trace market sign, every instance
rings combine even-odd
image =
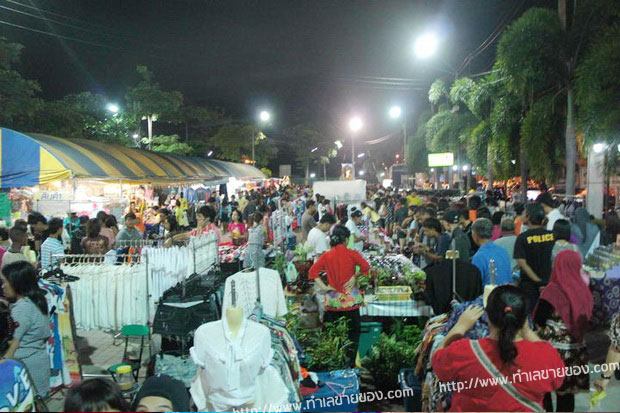
[[[454,163],[454,153],[432,153],[428,155],[428,167],[435,167],[452,166]]]
[[[74,199],[72,192],[66,191],[41,191],[36,193],[33,198],[38,201],[70,201]]]

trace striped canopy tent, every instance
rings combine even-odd
[[[78,179],[136,183],[164,184],[169,183],[220,181],[230,177],[244,180],[265,179],[264,173],[250,165],[228,162],[196,157],[159,153],[89,140],[71,140],[46,135],[18,132],[5,128],[0,128],[0,189],[6,189],[38,185],[62,179]]]

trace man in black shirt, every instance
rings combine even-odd
[[[546,285],[551,274],[552,268],[551,256],[553,247],[555,243],[554,236],[551,231],[546,230],[543,224],[545,217],[545,212],[541,205],[535,204],[529,204],[526,209],[526,222],[529,229],[518,236],[515,242],[514,257],[517,261],[521,271],[519,287],[523,289],[529,298],[529,309],[532,311],[538,300],[540,288]]]

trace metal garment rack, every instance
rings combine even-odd
[[[150,309],[149,302],[151,297],[149,283],[148,254],[118,254],[106,256],[106,255],[71,254],[59,254],[57,255],[52,255],[52,258],[57,258],[56,264],[59,269],[62,261],[71,260],[71,262],[66,265],[78,266],[84,264],[93,265],[91,264],[108,265],[112,266],[118,264],[106,264],[104,259],[114,257],[114,259],[123,258],[137,259],[138,263],[144,262],[145,266],[146,296],[146,305],[147,325],[150,325]]]
[[[139,240],[126,240],[116,241],[116,248],[128,248],[133,247],[137,248],[144,247],[155,247],[164,242],[163,240],[156,240],[143,239]]]
[[[192,250],[193,270],[193,274],[204,274],[208,273],[212,268],[216,268],[219,264],[219,260],[218,241],[217,237],[213,237],[215,238],[205,241],[199,242],[199,238],[190,238],[188,241],[188,245]],[[200,273],[198,271],[196,259],[196,253],[197,249],[208,247],[212,247],[210,246],[215,245],[216,249],[214,253],[215,255],[215,259],[214,263],[210,265],[205,269],[200,269]],[[187,279],[182,280],[182,298],[185,298],[186,292],[186,285]]]

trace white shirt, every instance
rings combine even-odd
[[[556,208],[551,211],[547,215],[548,222],[546,228],[548,231],[552,231],[554,225],[557,220],[562,219],[568,219]]]
[[[355,223],[352,219],[350,219],[345,224],[346,228],[350,231],[352,235],[354,235],[358,237],[362,237],[362,233],[361,232]],[[359,252],[362,252],[364,243],[363,241],[358,241],[360,242],[355,242],[353,246],[353,249]]]
[[[327,234],[326,234],[315,226],[308,234],[308,237],[304,247],[308,248],[312,248],[312,253],[314,256],[318,256],[324,252],[329,250],[329,246]]]
[[[190,350],[190,354],[194,362],[199,368],[196,378],[191,386],[191,392],[203,412],[207,402],[215,411],[229,411],[236,407],[249,403],[256,399],[257,388],[256,384],[258,376],[269,366],[273,356],[273,351],[271,347],[271,334],[267,327],[244,318],[241,325],[236,338],[232,336],[225,314],[221,320],[204,324],[196,330],[194,338],[194,345]]]
[[[232,281],[235,281],[236,302],[235,306],[243,308],[246,316],[254,309],[257,299],[256,271],[246,272],[241,271],[231,276],[226,279],[225,288],[222,306],[222,312],[224,313],[228,307],[232,305]],[[287,307],[281,280],[278,271],[261,267],[259,270],[261,303],[263,307],[263,313],[271,317],[280,317],[287,314]]]

